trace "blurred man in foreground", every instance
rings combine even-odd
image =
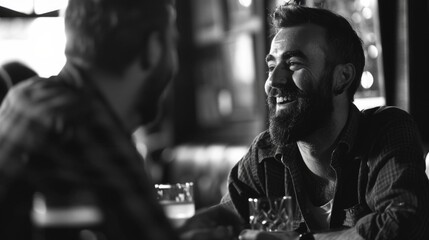
[[[67,42],[66,49],[67,63],[58,75],[47,79],[35,78],[20,84],[9,92],[0,110],[0,239],[32,239],[31,207],[35,191],[41,193],[47,200],[58,199],[71,202],[75,201],[96,203],[101,210],[105,239],[178,239],[176,235],[156,201],[152,183],[144,173],[142,161],[132,142],[131,134],[138,126],[151,122],[157,114],[158,100],[177,68],[175,13],[172,3],[168,0],[70,0],[65,15]]]
[[[233,209],[247,222],[249,218],[248,198],[290,195],[296,202],[295,215],[296,233],[278,234],[248,230],[242,232],[240,239],[385,239],[429,239],[429,183],[425,173],[422,147],[416,125],[408,113],[394,107],[381,107],[359,111],[353,103],[354,95],[359,85],[364,66],[364,54],[361,41],[346,19],[327,10],[312,8],[287,3],[278,7],[272,16],[275,33],[266,61],[269,72],[265,85],[270,117],[269,129],[257,136],[247,153],[232,170],[229,177],[228,192],[219,206],[209,209],[212,216],[216,209],[225,207]],[[193,222],[201,221],[206,217],[202,214],[194,217]]]

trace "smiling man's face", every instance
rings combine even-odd
[[[282,145],[295,141],[302,140],[321,126],[328,118],[332,112],[332,69],[327,68],[326,59],[327,47],[324,29],[314,24],[306,24],[297,26],[284,28],[273,38],[270,51],[266,58],[269,74],[265,84],[265,88],[270,114],[270,132],[275,144]]]

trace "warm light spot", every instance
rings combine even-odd
[[[378,57],[379,53],[378,48],[374,45],[370,45],[368,48],[368,53],[369,57],[373,58],[374,59]]]
[[[360,13],[356,12],[354,12],[351,17],[351,19],[354,21],[352,22],[359,23],[362,21],[362,17]]]
[[[33,210],[35,213],[43,215],[46,214],[47,210],[46,201],[43,195],[39,193],[37,193],[34,195],[33,202]]]
[[[0,65],[12,61],[20,61],[36,71],[41,77],[47,77],[58,74],[64,65],[66,61],[64,50],[66,39],[64,31],[64,19],[61,17],[40,17],[36,18],[19,18],[5,19],[0,22]]]
[[[53,11],[65,9],[68,3],[68,0],[13,0],[0,0],[0,6],[8,8],[21,13],[30,14],[34,13],[37,14],[42,14]]]
[[[54,0],[56,1],[48,0],[35,0],[34,3],[34,12],[37,14],[41,14],[46,13],[52,11],[65,9],[68,4],[68,0]]]
[[[252,3],[252,0],[239,0],[239,2],[242,6],[246,7],[250,7]]]
[[[249,69],[249,67],[254,66],[253,57],[253,51],[252,53],[253,44],[251,36],[247,34],[242,34],[237,36],[235,45],[233,61],[234,77],[233,78],[242,83],[248,84],[252,83],[255,77],[254,72]]]
[[[371,6],[371,1],[373,0],[360,0],[360,2],[361,6],[366,7],[366,8]]]
[[[47,76],[54,75],[59,72],[64,65],[66,61],[64,50],[66,39],[64,28],[63,18],[37,18],[30,24],[28,43],[31,44],[31,52],[28,53],[29,61],[35,70],[36,69],[40,76]]]
[[[5,7],[15,11],[27,14],[31,14],[33,11],[33,0],[18,0],[20,1],[14,0],[0,0],[0,5],[3,7]]]
[[[361,80],[361,84],[364,89],[368,89],[372,87],[374,82],[374,78],[372,74],[368,71],[364,71],[366,72],[363,72]]]
[[[362,14],[365,19],[371,19],[373,15],[372,10],[370,8],[366,7],[364,9],[363,7]]]
[[[218,105],[219,111],[222,116],[227,116],[231,114],[233,110],[233,105],[231,93],[227,90],[223,89],[225,90],[221,90],[218,95]]]
[[[366,41],[371,43],[376,42],[376,37],[375,33],[371,32],[367,32],[365,35],[365,37]]]

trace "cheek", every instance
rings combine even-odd
[[[307,93],[313,92],[316,91],[316,85],[317,79],[308,71],[304,69],[300,69],[302,70],[297,71],[296,70],[292,76],[292,78],[296,86],[301,90]]]

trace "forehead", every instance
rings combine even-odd
[[[308,58],[317,57],[324,57],[327,47],[325,31],[322,27],[312,24],[305,24],[303,25],[295,26],[291,27],[283,28],[278,32],[272,41],[271,45],[270,54],[274,56],[280,55],[287,51],[300,51],[304,53]]]

